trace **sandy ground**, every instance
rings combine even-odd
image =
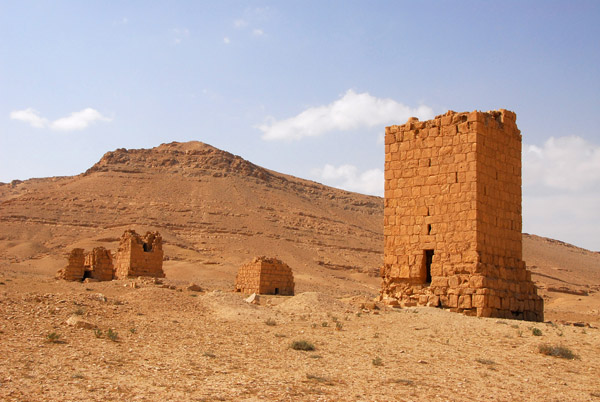
[[[67,283],[37,273],[0,272],[0,399],[8,401],[256,401],[260,400],[285,401],[579,401],[600,400],[600,332],[596,327],[469,317],[436,309],[362,310],[356,296],[351,304],[321,293],[305,293],[292,297],[262,297],[260,306],[245,303],[242,295],[219,290],[190,291],[167,280],[162,284],[134,280],[97,283]],[[565,346],[578,356],[575,360],[545,356],[537,350],[541,344]],[[315,351],[301,351],[290,348],[292,342],[303,340],[313,343]],[[80,328],[66,324],[68,319],[84,321],[94,328]],[[49,338],[53,332],[59,336],[53,343]],[[536,337],[534,328],[542,332]]]

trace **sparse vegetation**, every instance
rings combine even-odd
[[[549,356],[558,357],[571,360],[580,358],[575,354],[568,348],[560,345],[541,344],[538,348],[539,352],[545,355]]]
[[[85,313],[84,309],[82,309],[81,307],[74,310],[73,314],[78,315],[83,315]]]
[[[116,342],[118,339],[118,334],[117,332],[112,330],[113,329],[109,329],[106,334],[108,338],[109,339],[114,342]]]
[[[61,335],[55,332],[51,332],[46,335],[46,340],[51,343],[59,343]]]
[[[308,373],[307,372],[306,377],[309,381],[310,380],[325,384],[326,385],[333,385],[333,382],[329,379],[325,377],[320,376]]]
[[[475,361],[481,364],[488,365],[495,365],[496,363],[496,362],[490,359],[476,358]]]
[[[341,322],[337,321],[336,324],[336,330],[341,331],[343,328],[343,324]]]
[[[130,328],[130,333],[135,334],[136,332],[136,328]]]
[[[216,358],[216,355],[214,353],[210,352],[205,352],[203,355],[203,356],[211,358]]]
[[[311,351],[315,350],[315,346],[311,343],[305,340],[301,340],[299,341],[293,341],[291,345],[291,348],[295,350],[306,351]]]
[[[271,326],[276,326],[277,324],[275,320],[271,318],[270,318],[265,321],[265,323],[266,325]]]
[[[379,357],[377,357],[372,360],[372,364],[375,366],[383,366],[383,360]]]
[[[101,338],[103,334],[102,330],[100,329],[95,329],[94,332],[96,338]]]
[[[542,331],[539,329],[534,327],[533,329],[532,327],[532,334],[535,336],[542,336]]]
[[[328,327],[329,323],[325,321],[326,322],[322,322],[321,326],[324,327]]]

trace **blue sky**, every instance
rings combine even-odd
[[[118,148],[149,148],[165,142],[199,140],[241,156],[267,168],[359,192],[383,195],[383,132],[386,125],[404,123],[411,114],[424,119],[450,110],[460,111],[506,109],[515,111],[523,135],[524,231],[558,239],[600,251],[600,134],[596,117],[600,108],[600,1],[460,1],[279,1],[99,2],[89,1],[0,1],[0,181],[82,173],[106,152]]]

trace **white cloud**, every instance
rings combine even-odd
[[[573,136],[555,138],[551,136],[541,148],[533,145],[524,144],[523,151],[523,182],[524,186],[540,190],[543,186],[547,189],[575,192],[597,190],[600,186],[600,146],[588,142],[581,137]]]
[[[246,27],[248,24],[248,22],[243,19],[236,19],[234,22],[234,27],[240,29]]]
[[[173,42],[176,46],[177,45],[181,44],[183,40],[188,38],[190,36],[190,32],[189,29],[185,28],[174,28],[172,31],[174,37]]]
[[[423,105],[417,108],[412,108],[388,98],[377,98],[367,93],[357,93],[349,89],[341,98],[327,105],[311,107],[291,118],[279,120],[269,117],[266,123],[257,127],[263,132],[262,139],[267,140],[297,140],[305,137],[318,136],[331,131],[343,131],[367,127],[382,126],[394,123],[398,124],[403,123],[411,116],[415,116],[421,119],[428,119],[433,117],[433,112],[431,108]]]
[[[43,118],[39,116],[39,112],[31,108],[26,109],[18,111],[13,111],[9,114],[11,119],[17,120],[29,123],[33,127],[37,128],[41,128],[45,127],[48,123],[47,119]]]
[[[253,33],[254,36],[262,36],[264,35],[264,31],[261,29],[260,29],[256,28],[258,29],[253,29],[252,33]]]
[[[81,130],[86,128],[97,121],[104,121],[109,122],[113,119],[104,116],[96,110],[91,108],[87,108],[80,111],[71,113],[69,116],[52,121],[41,117],[38,112],[33,109],[30,108],[18,111],[13,111],[9,114],[11,119],[27,122],[33,127],[38,128],[49,128],[56,131],[70,131]]]
[[[224,37],[223,40],[223,42],[227,45],[231,43],[231,39],[230,41],[229,37]]]
[[[600,225],[600,157],[600,146],[589,142],[578,136],[568,136],[556,138],[551,137],[541,147],[523,144],[523,231],[551,237],[594,250],[600,250]]]
[[[382,170],[378,169],[370,169],[360,173],[356,166],[348,164],[341,165],[337,167],[327,163],[323,168],[316,168],[311,171],[312,176],[317,180],[332,186],[350,191],[374,195],[383,196],[384,184],[384,174]]]

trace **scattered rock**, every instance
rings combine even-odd
[[[260,296],[255,293],[254,293],[249,296],[249,297],[245,299],[245,302],[252,304],[259,304],[260,300]]]
[[[193,283],[190,283],[189,286],[187,286],[186,290],[191,291],[197,292],[201,292],[202,290],[202,288],[200,286]]]
[[[89,296],[90,299],[103,302],[106,302],[107,300],[106,296],[105,296],[101,293],[94,293]]]
[[[97,327],[95,325],[91,323],[86,321],[80,317],[76,315],[72,315],[66,320],[66,324],[70,326],[73,326],[77,328],[89,329],[93,329]]]

